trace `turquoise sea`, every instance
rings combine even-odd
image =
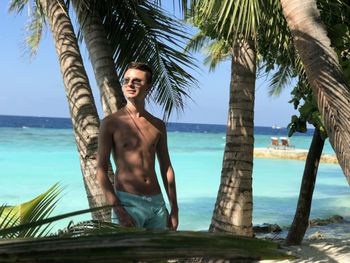
[[[68,119],[0,116],[0,204],[6,203],[11,205],[27,201],[45,191],[56,182],[60,182],[64,189],[62,197],[56,210],[55,214],[88,208],[77,152],[72,131]],[[175,170],[180,214],[179,230],[206,230],[209,226],[219,184],[225,139],[225,125],[175,124],[168,124],[168,140],[171,159]],[[254,159],[253,190],[254,205],[253,224],[276,223],[283,227],[291,224],[295,210],[302,175],[305,161],[268,159]],[[350,226],[350,189],[339,165],[321,163],[319,169],[314,196],[311,214],[311,218],[325,218],[335,214],[343,216],[348,223],[325,227],[324,231],[335,236],[350,235],[345,229]],[[269,145],[271,136],[286,136],[286,129],[273,129],[269,127],[255,127],[255,147],[265,147]],[[300,135],[290,138],[296,148],[308,149],[312,137],[312,132],[305,135]],[[87,214],[72,219],[76,222],[80,220],[86,220],[91,217]],[[67,226],[69,219],[56,224],[55,229]],[[334,153],[327,140],[324,153]]]

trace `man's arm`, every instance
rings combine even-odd
[[[159,163],[161,174],[163,181],[164,186],[170,203],[171,209],[169,221],[169,229],[176,230],[178,226],[178,208],[176,191],[175,176],[174,171],[172,167],[169,155],[167,143],[167,137],[165,125],[162,121],[161,129],[161,133],[160,138],[157,145],[157,156]]]
[[[110,125],[108,125],[108,119],[104,119],[100,126],[98,141],[97,167],[97,172],[96,176],[98,181],[99,182],[109,204],[112,205],[115,212],[118,216],[119,224],[126,226],[134,226],[133,218],[128,214],[122,206],[118,198],[115,193],[111,182],[108,177],[108,168],[110,159],[110,155],[113,143],[113,133],[110,131],[111,129]]]

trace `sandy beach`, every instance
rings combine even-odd
[[[265,260],[259,261],[265,263],[280,262],[284,263],[291,262],[324,262],[333,263],[337,262],[344,263],[350,263],[350,238],[346,239],[332,239],[310,240],[305,240],[301,246],[292,246],[288,247],[282,246],[282,250],[296,257],[296,259],[292,260]]]
[[[309,151],[302,149],[291,148],[285,147],[271,148],[254,148],[254,157],[257,158],[262,158],[283,159],[305,160]],[[321,163],[338,163],[338,161],[335,155],[333,154],[322,154],[321,159]]]

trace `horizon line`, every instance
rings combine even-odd
[[[38,116],[20,115],[4,114],[0,114],[0,117],[16,117],[35,118],[45,118],[62,119],[66,119],[70,120],[72,118],[68,117],[64,117],[50,116]],[[179,122],[172,121],[167,123],[181,124],[185,124],[204,125],[214,125],[223,126],[227,126],[227,124],[209,123],[183,122]],[[273,127],[279,127],[275,129],[287,129],[287,127],[280,126],[276,124],[273,125],[269,126],[263,125],[265,126],[255,125],[253,126],[256,127],[263,127],[270,128],[274,129]],[[100,120],[102,120],[101,118]],[[313,129],[312,127],[311,129]]]

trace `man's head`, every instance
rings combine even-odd
[[[127,70],[126,70],[122,84],[123,84],[123,90],[125,97],[129,99],[134,98],[139,98],[144,99],[151,88],[152,84],[152,74],[153,76],[152,70],[147,64],[140,62],[131,62],[128,66]]]
[[[151,68],[145,63],[141,62],[133,62],[129,63],[127,70],[132,69],[136,69],[145,72],[147,76],[147,81],[151,86],[152,82],[153,72]]]

